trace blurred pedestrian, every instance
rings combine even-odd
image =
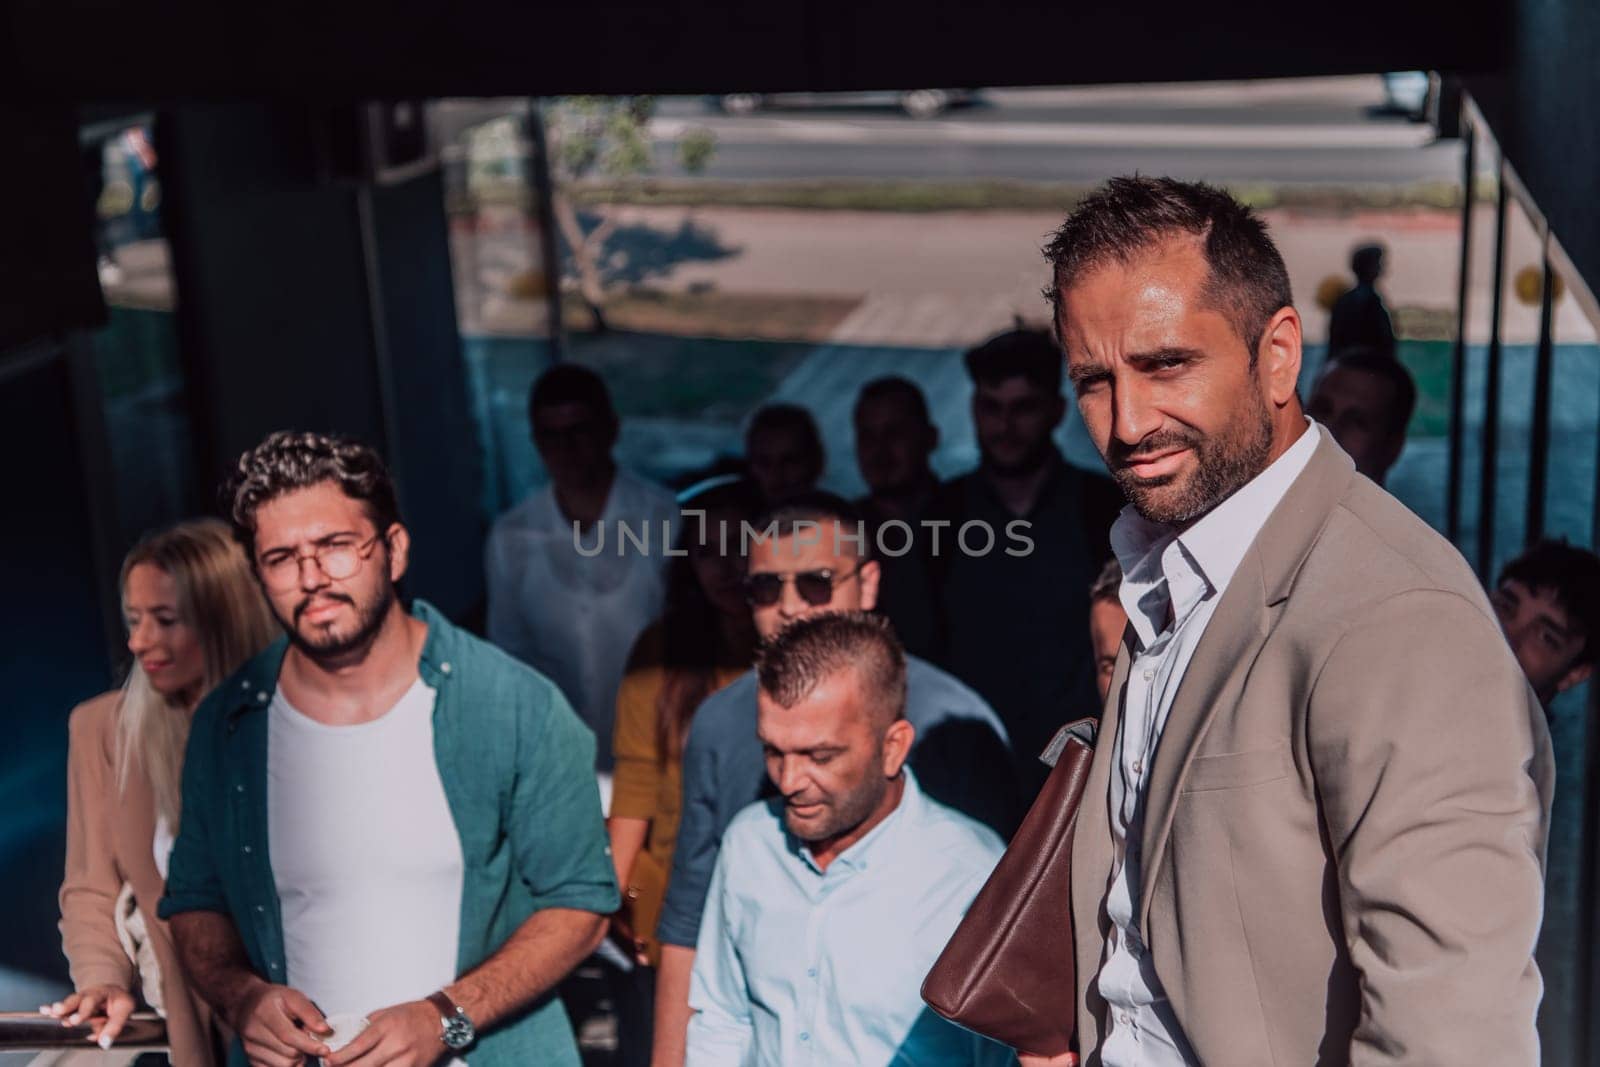
[[[1001,717],[1011,737],[1019,782],[1027,801],[1036,794],[1049,770],[1037,759],[1059,727],[1093,703],[1096,686],[1088,634],[1088,591],[1110,549],[1109,530],[1124,502],[1109,479],[1068,464],[1052,438],[1065,413],[1061,350],[1049,331],[1016,328],[968,351],[964,359],[973,383],[972,416],[981,458],[978,468],[948,483],[937,516],[949,523],[933,558],[942,579],[942,610],[947,632],[946,667],[985,697]],[[1018,549],[1007,535],[1012,529],[1023,533],[1028,543]]]
[[[1328,352],[1333,353],[1358,346],[1370,348],[1381,355],[1392,357],[1396,354],[1396,340],[1390,315],[1376,284],[1384,269],[1385,250],[1381,244],[1367,244],[1356,248],[1352,254],[1350,266],[1356,280],[1356,285],[1339,297],[1331,310],[1328,337]]]
[[[1535,543],[1503,567],[1490,598],[1519,666],[1542,703],[1548,708],[1555,697],[1588,680],[1600,655],[1600,556],[1562,540],[1543,539]]]
[[[877,610],[890,620],[907,653],[935,661],[942,657],[943,626],[927,531],[922,525],[936,499],[941,485],[929,462],[939,440],[939,431],[932,422],[922,390],[907,378],[892,375],[869,382],[858,395],[853,414],[857,465],[869,492],[856,502],[869,528],[883,576]]]
[[[822,474],[826,463],[824,447],[815,420],[806,409],[790,403],[773,403],[758,409],[752,417],[745,435],[745,455],[749,475],[761,491],[769,506],[784,498],[814,488]]]
[[[618,687],[633,640],[660,613],[665,592],[667,553],[678,511],[672,494],[619,466],[612,457],[621,426],[603,379],[587,368],[565,363],[547,370],[532,386],[528,407],[532,437],[551,482],[495,520],[485,550],[488,597],[487,638],[555,682],[584,722],[602,742],[597,751],[598,770],[609,773]],[[624,540],[624,526],[637,538],[638,542]]]
[[[1399,360],[1366,346],[1335,351],[1323,365],[1305,409],[1308,415],[1327,428],[1339,445],[1352,458],[1358,471],[1382,487],[1388,473],[1404,449],[1408,426],[1416,406],[1417,392],[1411,373]]]
[[[739,523],[754,520],[761,497],[747,482],[721,482],[684,501],[678,548],[688,554],[671,560],[665,611],[636,641],[619,690],[615,737],[615,779],[607,826],[623,902],[612,922],[612,937],[637,965],[629,976],[616,976],[611,984],[617,1013],[619,1067],[648,1063],[650,1059],[655,968],[661,959],[656,930],[677,837],[682,798],[682,757],[691,721],[702,700],[750,670],[757,638],[743,590],[744,566],[738,550]],[[720,535],[728,527],[735,531],[731,542]]]
[[[75,992],[44,1010],[69,1025],[87,1025],[102,1049],[110,1048],[140,1003],[162,1012],[175,1067],[206,1067],[218,1061],[222,1042],[211,1008],[188,986],[167,923],[158,916],[172,845],[182,820],[181,771],[191,719],[199,702],[240,665],[268,645],[279,633],[244,555],[224,523],[209,519],[181,523],[143,539],[124,559],[120,584],[131,666],[123,687],[77,707],[70,717],[66,867],[60,894],[62,938]]]

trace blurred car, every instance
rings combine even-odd
[[[1426,72],[1420,71],[1385,72],[1382,76],[1385,97],[1383,109],[1387,113],[1404,115],[1415,120],[1426,119],[1433,89],[1431,76]]]
[[[745,115],[762,110],[791,109],[897,108],[913,118],[932,118],[951,108],[970,104],[977,98],[973,90],[924,88],[899,91],[754,93],[730,93],[710,98],[709,103],[726,114]]]

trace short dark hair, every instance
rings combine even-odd
[[[1108,602],[1120,605],[1120,587],[1123,576],[1120,564],[1116,557],[1112,557],[1105,564],[1090,587],[1090,603]]]
[[[1414,379],[1407,367],[1396,357],[1367,346],[1349,346],[1331,353],[1320,373],[1319,378],[1335,368],[1343,368],[1362,371],[1379,377],[1389,384],[1393,394],[1385,422],[1390,435],[1404,434],[1414,413],[1417,401],[1417,391]]]
[[[1352,272],[1359,281],[1373,281],[1380,275],[1386,249],[1380,244],[1370,243],[1359,246],[1353,250],[1350,262]]]
[[[616,414],[609,391],[603,379],[590,368],[570,363],[561,363],[549,368],[538,377],[530,389],[528,405],[528,415],[531,423],[537,410],[564,404],[581,404],[588,407],[608,422],[616,420]]]
[[[277,431],[241,455],[223,486],[223,507],[229,516],[235,536],[253,561],[255,553],[255,515],[260,506],[287,493],[332,482],[348,497],[361,501],[380,535],[401,521],[395,486],[378,451],[350,438],[313,432]]]
[[[755,529],[765,538],[769,530],[775,531],[775,537],[793,536],[802,523],[821,523],[832,522],[856,532],[865,531],[865,517],[863,512],[848,500],[836,494],[823,490],[812,489],[786,496],[760,513],[755,522]],[[863,562],[871,558],[871,536],[864,535],[856,544],[858,559]]]
[[[745,434],[746,447],[757,433],[777,431],[795,433],[803,439],[805,448],[817,458],[817,470],[821,470],[825,457],[821,436],[812,414],[805,408],[795,404],[778,402],[762,406],[752,416]]]
[[[1112,262],[1127,263],[1137,254],[1177,235],[1199,239],[1210,272],[1202,297],[1227,317],[1255,360],[1256,349],[1272,316],[1294,302],[1288,274],[1281,255],[1261,218],[1222,189],[1205,183],[1135,175],[1114,178],[1084,199],[1068,216],[1043,250],[1053,272],[1052,284],[1046,291],[1059,330],[1062,290],[1071,286],[1084,271]]]
[[[857,671],[874,706],[893,713],[885,717],[892,721],[904,717],[907,685],[904,649],[886,618],[865,612],[830,612],[798,620],[764,643],[758,653],[755,670],[761,689],[784,708],[791,708],[807,697],[822,681],[846,669]]]
[[[1584,632],[1584,644],[1580,654],[1580,662],[1594,663],[1600,660],[1600,557],[1593,552],[1571,544],[1564,539],[1542,539],[1532,544],[1521,554],[1506,564],[1497,578],[1496,587],[1514,579],[1535,591],[1550,590],[1560,605]]]
[[[993,385],[1014,377],[1021,377],[1046,392],[1058,394],[1061,390],[1064,355],[1052,331],[1035,328],[1017,328],[997,335],[966,352],[963,360],[973,383]]]
[[[925,395],[919,387],[909,379],[897,374],[878,378],[864,385],[858,395],[854,410],[857,414],[866,403],[892,399],[903,403],[920,422],[931,425],[931,419]]]

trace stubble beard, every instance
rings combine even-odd
[[[1269,465],[1272,446],[1272,418],[1260,390],[1252,388],[1250,404],[1238,423],[1238,432],[1225,437],[1201,435],[1197,432],[1165,435],[1144,441],[1142,452],[1157,452],[1174,446],[1191,448],[1196,462],[1194,472],[1174,489],[1177,474],[1157,479],[1141,479],[1123,464],[1132,454],[1114,465],[1108,458],[1108,467],[1127,500],[1146,521],[1184,528],[1201,518],[1262,472]]]
[[[294,620],[280,620],[291,643],[312,661],[325,662],[342,660],[370,644],[380,630],[396,598],[393,584],[386,581],[372,600],[363,606],[343,594],[334,594],[335,598],[345,600],[357,609],[357,624],[350,632],[342,634],[325,631],[315,636],[308,636],[299,626],[299,616],[309,602],[303,602],[296,608]]]
[[[809,843],[819,842],[843,836],[862,824],[876,810],[888,788],[888,781],[879,774],[873,774],[863,785],[832,803],[827,810],[828,817],[821,825],[810,827],[798,826],[786,816],[785,822],[793,836]]]

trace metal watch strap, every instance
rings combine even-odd
[[[475,1026],[462,1008],[453,1001],[445,991],[441,989],[427,996],[426,1001],[431,1004],[440,1012],[441,1028],[448,1031],[453,1020],[460,1020],[475,1032]]]

